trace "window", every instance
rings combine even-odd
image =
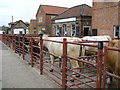
[[[76,31],[75,24],[72,24],[71,36],[76,36]]]
[[[56,34],[57,36],[60,35],[60,30],[59,25],[56,25],[55,28]]]
[[[119,36],[120,38],[120,26],[115,26],[114,29],[114,36],[115,38]]]
[[[42,21],[42,17],[39,17],[39,23],[43,22]]]
[[[64,35],[67,35],[67,29],[66,24],[63,24],[63,29]]]
[[[97,29],[92,29],[92,34],[93,36],[97,36]]]

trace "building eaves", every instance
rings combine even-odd
[[[72,17],[78,17],[82,14],[84,16],[92,16],[92,10],[90,6],[85,4],[80,5],[76,6],[70,8],[64,12],[60,14],[51,20],[53,20],[62,19]]]

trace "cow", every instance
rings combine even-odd
[[[82,41],[109,41],[107,40],[111,41],[112,40],[110,36],[106,35],[102,35],[104,36],[86,36],[82,38],[81,37]]]
[[[48,50],[50,54],[54,54],[52,55],[50,55],[51,65],[51,70],[49,71],[53,72],[53,68],[54,62],[55,57],[53,55],[61,57],[63,56],[63,43],[52,42],[50,41],[46,41],[44,40],[49,40],[63,42],[63,40],[64,38],[67,39],[68,42],[79,42],[82,40],[79,38],[75,37],[48,37],[47,35],[43,35],[42,39],[43,37],[43,46],[45,46]],[[81,50],[80,45],[70,44],[68,44],[67,47],[67,56],[74,57],[74,58],[78,58],[80,54],[80,48]],[[80,70],[82,69],[77,69],[81,67],[82,67],[82,63],[75,60],[70,59],[71,67],[72,68],[76,70],[78,72],[82,71]],[[75,75],[78,76],[80,75]],[[74,76],[74,73],[73,74]]]
[[[38,47],[40,46],[38,46],[40,39],[41,38],[31,37],[33,38],[29,37],[24,37],[24,43],[26,43],[24,47],[26,52],[30,52],[31,50],[32,47],[33,48],[33,56],[37,57],[38,59],[39,57],[39,55],[36,55],[40,53],[40,49]],[[31,47],[31,44],[33,44],[33,46]]]
[[[86,44],[86,46],[84,45],[83,44],[82,51],[84,54],[85,55],[90,55],[88,56],[92,55],[96,55],[98,51],[98,49],[96,47],[88,46],[87,45],[91,45],[98,46],[98,41],[102,41],[104,42],[104,46],[108,46],[108,42],[111,41],[112,40],[110,36],[105,35],[103,36],[86,36],[80,39],[83,41],[87,41],[85,42],[91,41],[88,43],[83,43]],[[107,41],[107,42],[105,42],[103,41]],[[93,41],[93,42],[92,43],[92,41]],[[95,41],[95,42],[94,43],[94,41]]]
[[[113,73],[119,76],[120,77],[120,51],[107,50],[107,61],[106,59],[108,71],[111,73]],[[113,40],[111,41],[110,41],[108,45],[109,47],[118,48],[120,49],[120,40]],[[116,87],[119,88],[120,88],[120,78],[116,81]],[[111,76],[110,79],[111,83],[113,81]]]
[[[98,48],[97,47],[98,47],[98,43],[99,41],[103,41],[104,43],[103,44],[104,46],[108,46],[108,42],[112,40],[110,36],[104,35],[104,36],[85,36],[85,37],[81,38],[82,41],[84,41],[85,43],[83,43],[84,45],[82,45],[82,54],[83,56],[97,56],[97,53],[98,53]],[[87,61],[90,61],[94,63],[97,63],[97,58],[95,57],[96,59],[95,60],[87,58]],[[84,63],[84,67],[88,65]],[[105,42],[104,41],[105,41]],[[90,46],[91,45],[91,46]]]

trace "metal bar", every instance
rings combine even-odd
[[[107,47],[108,50],[112,50],[120,52],[120,48],[111,47]]]
[[[96,63],[94,63],[87,61],[81,59],[86,57],[79,57],[79,59],[73,57],[67,56],[68,58],[78,61],[89,64],[93,66],[96,66]]]
[[[31,36],[30,49],[31,54],[30,52],[31,56],[31,66],[33,67],[34,66],[33,59],[33,49],[32,44],[33,46],[33,40],[32,36]]]
[[[40,35],[40,74],[43,74],[43,50],[42,52],[43,48],[43,42],[42,35]]]
[[[12,35],[12,50],[14,50],[14,35]]]
[[[62,73],[57,70],[54,69],[54,70],[57,74],[61,75]],[[49,68],[51,68],[50,65],[47,65],[45,64],[43,65]],[[60,67],[56,66],[54,67],[58,68]],[[61,80],[62,80],[62,79],[61,78]]]
[[[43,39],[44,41],[53,42],[60,43],[64,43],[62,42],[53,40],[49,40]]]
[[[96,68],[97,68],[97,77],[96,88],[101,88],[102,74],[102,63],[103,49],[103,42],[98,42],[98,60]]]
[[[107,47],[105,45],[104,50],[104,57],[103,61],[104,59],[103,63],[104,61],[103,68],[103,77],[102,88],[106,89],[105,88],[106,84],[106,70],[107,72],[106,67],[107,54]]]
[[[16,52],[16,34],[15,36],[14,46],[15,48],[15,54]]]
[[[50,71],[49,70],[45,68],[44,69],[44,73],[57,83],[61,88],[62,86],[62,84],[56,80],[50,75],[48,74],[50,73],[46,73]],[[52,73],[51,73],[52,75],[54,74]]]
[[[19,47],[18,45],[19,49],[19,57],[21,55],[20,52],[21,48],[20,50],[20,34],[18,35],[18,39]]]
[[[23,33],[22,40],[22,56],[23,60],[25,60],[25,56],[24,47],[24,35]]]
[[[120,80],[120,76],[113,74],[109,72],[106,72],[106,74],[115,78]]]
[[[88,76],[81,73],[78,73],[71,69],[67,69],[77,74],[79,74],[84,77],[93,81],[96,82],[96,81]],[[67,75],[69,75],[68,73]],[[71,77],[72,77],[72,76],[71,75]],[[73,76],[73,78],[74,78],[74,77]]]
[[[67,39],[64,38],[63,41],[63,59],[62,72],[62,86],[65,90],[67,88],[66,83],[67,85],[67,73],[66,75],[67,71],[67,67],[66,69],[67,65]]]

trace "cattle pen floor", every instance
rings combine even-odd
[[[22,60],[22,58],[17,55],[19,54],[15,54],[11,49],[7,48],[7,46],[3,44],[2,43],[1,41],[0,44],[0,53],[1,57],[0,62],[1,62],[1,66],[0,68],[2,68],[1,73],[2,71],[1,75],[2,73],[0,80],[0,88],[58,88],[58,87],[55,83],[55,82],[50,80],[49,78],[44,75],[40,75],[38,70],[37,70],[26,63],[26,61]]]
[[[48,54],[46,55],[44,55],[43,58],[44,65],[43,66],[43,75],[47,75],[49,77],[54,81],[60,86],[61,86],[62,82],[62,75],[61,68],[59,66],[59,61],[58,63],[59,59],[56,59],[56,61],[53,69],[55,70],[52,72],[48,71],[50,70],[50,58]],[[72,85],[73,83],[76,84],[80,84],[78,85],[82,88],[91,88],[86,86],[86,85],[83,84],[85,83],[88,84],[88,86],[90,85],[94,87],[95,88],[96,87],[96,83],[92,81],[91,80],[84,77],[85,76],[81,76],[77,79],[79,79],[84,82],[84,83],[82,83],[76,80],[73,81],[75,82],[69,82],[66,84],[69,86],[71,86],[71,88],[75,88],[77,87],[73,85],[72,87]],[[87,66],[83,68],[81,73],[95,80],[96,78],[96,69],[92,66],[88,65],[90,66]],[[30,55],[28,54],[25,55],[26,61],[30,63]],[[40,67],[39,66],[39,61],[38,59],[37,64],[36,62],[34,66],[38,71]],[[70,79],[71,74],[72,75],[71,71],[67,70],[69,71],[67,72],[70,76],[68,76],[69,81]],[[72,67],[70,67],[70,62],[66,62],[68,63],[68,69]]]

